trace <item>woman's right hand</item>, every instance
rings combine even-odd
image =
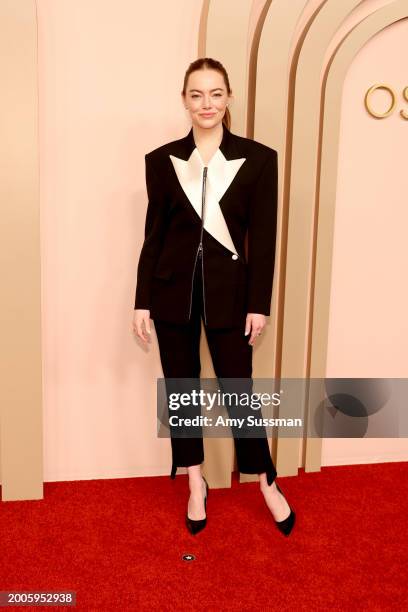
[[[136,336],[138,336],[145,344],[151,341],[150,338],[151,331],[150,318],[150,310],[146,309],[135,309],[133,319],[133,330]],[[144,323],[145,330],[142,328]]]

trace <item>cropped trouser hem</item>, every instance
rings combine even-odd
[[[266,476],[268,485],[271,485],[277,476],[277,471],[273,468],[269,468],[266,472]],[[177,470],[177,467],[189,467],[187,466],[177,466],[173,463],[172,466],[170,476],[171,479],[175,479]],[[240,473],[251,474],[255,474],[257,473],[260,474],[264,472],[259,472],[256,470],[240,470],[239,469]]]

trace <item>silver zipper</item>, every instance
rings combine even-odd
[[[190,296],[190,304],[188,320],[191,316],[192,302],[192,296],[193,290],[194,276],[197,259],[199,250],[199,248],[196,253],[196,256],[193,270],[192,279],[191,289]]]
[[[204,323],[207,324],[206,316],[205,301],[204,282],[204,277],[203,258],[203,249],[201,244],[201,257],[202,275],[202,279],[203,295],[203,299],[204,319]]]
[[[205,303],[204,280],[203,255],[203,248],[202,241],[204,221],[204,208],[205,202],[206,180],[208,167],[204,167],[203,171],[202,192],[201,220],[200,242],[197,249],[193,271],[192,278],[191,290],[190,295],[190,301],[189,318],[190,320],[192,305],[192,297],[194,281],[194,277],[197,259],[197,258],[201,250],[202,281],[203,295],[204,315],[204,319],[205,325],[207,322],[206,318]]]

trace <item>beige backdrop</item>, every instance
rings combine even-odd
[[[321,376],[405,376],[408,332],[406,321],[407,294],[401,280],[404,270],[403,234],[407,219],[404,196],[408,191],[404,160],[407,123],[396,113],[382,122],[367,116],[363,106],[364,92],[377,81],[387,82],[399,92],[407,85],[405,59],[408,49],[408,6],[404,16],[403,2],[356,1],[258,0],[151,2],[85,0],[81,3],[47,0],[1,3],[1,76],[5,91],[13,91],[0,102],[1,125],[8,128],[0,150],[3,213],[2,252],[3,273],[2,298],[2,393],[0,429],[2,500],[42,497],[42,481],[169,474],[171,457],[169,440],[156,438],[156,377],[162,376],[155,333],[149,350],[142,349],[131,333],[137,261],[142,243],[145,212],[144,153],[169,140],[183,136],[190,126],[179,96],[185,69],[199,55],[213,55],[227,66],[235,96],[232,130],[264,142],[279,150],[280,182],[279,234],[273,305],[267,333],[254,352],[254,376],[276,375],[308,376],[312,341],[323,319],[310,317],[322,288],[329,314],[326,342],[313,345],[327,357]],[[341,111],[337,149],[332,267],[323,284],[314,286],[317,211],[326,205],[318,195],[322,117],[332,110],[321,105],[325,71],[343,42],[382,7],[375,30],[359,33],[362,47],[347,70],[342,97],[336,103]],[[322,465],[408,459],[407,440],[372,440],[280,441],[272,447],[279,475],[295,474],[300,465],[312,470]],[[214,485],[228,487],[233,458],[231,441],[206,441],[206,469]],[[203,338],[203,375],[212,372]]]

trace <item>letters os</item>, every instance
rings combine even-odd
[[[376,84],[369,89],[366,93],[364,100],[365,107],[368,113],[375,118],[380,119],[386,118],[392,114],[395,109],[396,103],[396,95],[393,89],[389,86],[385,84]],[[375,111],[371,106],[370,97],[373,92],[378,89],[382,89],[388,92],[391,98],[390,102],[390,106],[388,110],[383,113],[379,113]],[[405,101],[408,102],[408,86],[403,89],[402,95]],[[404,110],[400,110],[399,114],[403,119],[408,120],[408,112]]]

